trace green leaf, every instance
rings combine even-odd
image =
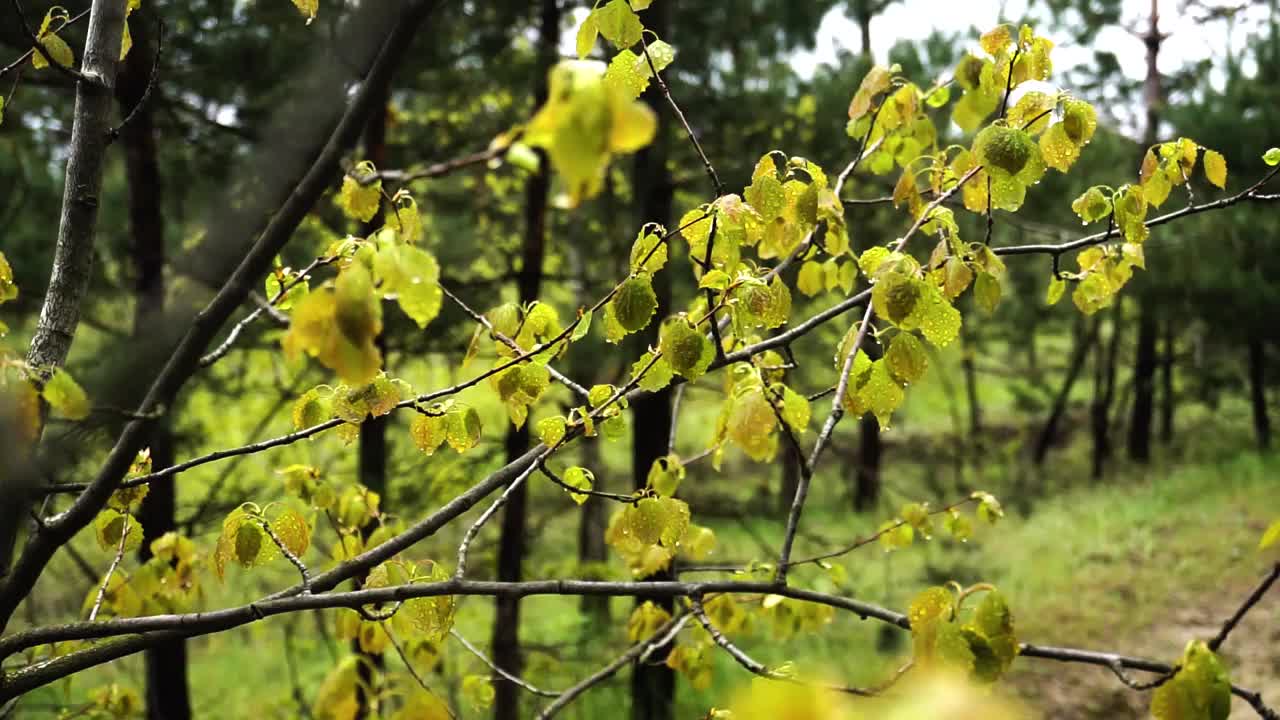
[[[1059,277],[1055,276],[1050,279],[1046,294],[1046,304],[1050,306],[1056,305],[1064,294],[1066,286],[1066,282]]]
[[[1088,224],[1107,217],[1111,212],[1111,202],[1100,186],[1090,188],[1072,202],[1072,209],[1082,220],[1082,224]]]
[[[660,333],[659,349],[672,370],[689,380],[695,380],[703,374],[714,358],[715,351],[711,341],[684,317],[674,317],[663,323]]]
[[[656,231],[651,231],[642,230],[633,244],[631,252],[631,272],[645,272],[651,275],[659,271],[666,265],[668,258],[667,244],[663,239],[665,232],[661,226],[656,226]]]
[[[908,332],[899,332],[894,337],[890,344],[885,356],[885,362],[890,373],[899,383],[908,384],[916,382],[926,373],[928,365],[928,358],[923,345],[914,335]]]
[[[647,486],[663,497],[670,497],[674,495],[685,476],[685,470],[678,457],[673,454],[656,459],[651,466],[647,476]]]
[[[576,51],[580,59],[585,59],[591,52],[594,48],[599,33],[598,20],[595,12],[590,12],[579,27],[576,36]]]
[[[66,370],[56,367],[52,375],[45,384],[41,392],[41,396],[54,412],[60,416],[74,421],[82,420],[88,416],[91,410],[90,402],[85,392]]]
[[[625,49],[639,42],[644,29],[642,23],[625,0],[610,0],[604,6],[596,9],[592,14],[596,17],[600,34],[620,49]]]
[[[1004,517],[1004,513],[1001,504],[997,498],[989,493],[982,491],[976,491],[972,493],[971,497],[979,501],[978,512],[979,517],[991,524],[995,524],[997,520]]]
[[[824,291],[823,264],[810,260],[802,263],[797,279],[797,289],[808,297],[812,297]]]
[[[566,469],[562,478],[565,485],[580,490],[591,490],[594,485],[594,475],[590,470],[576,466]],[[582,505],[590,496],[584,493],[568,491],[570,496],[577,504]]]
[[[631,377],[635,377],[642,371],[646,371],[639,381],[638,387],[649,392],[656,392],[668,386],[674,377],[673,369],[665,356],[659,358],[650,365],[653,357],[652,352],[647,352],[631,366]]]
[[[1269,148],[1262,157],[1265,163],[1269,166],[1273,166],[1280,165],[1280,148]]]
[[[649,274],[640,273],[624,281],[610,302],[614,317],[622,328],[629,333],[637,332],[647,326],[657,309],[657,300]]]
[[[549,447],[553,447],[562,440],[565,435],[567,426],[565,418],[561,416],[552,416],[541,420],[535,426],[536,432],[541,442]]]
[[[479,441],[482,431],[481,419],[477,411],[471,407],[454,409],[445,416],[445,438],[449,445],[458,453],[462,453],[474,447]]]
[[[1219,659],[1203,641],[1193,640],[1188,643],[1181,662],[1181,669],[1169,680],[1155,690],[1151,703],[1151,713],[1158,720],[1226,720],[1230,713],[1231,697],[1231,687],[1227,672]]]
[[[0,251],[0,304],[14,299],[18,297],[18,289],[14,281],[13,271],[4,254]]]
[[[990,273],[984,272],[978,275],[974,290],[974,296],[978,307],[983,311],[989,314],[994,313],[1000,302],[1002,290],[998,279]]]
[[[129,552],[139,547],[143,539],[142,525],[136,518],[112,509],[105,509],[96,516],[94,523],[95,535],[100,548],[113,554],[119,551],[122,532],[127,534],[124,540],[124,551]]]
[[[489,708],[493,703],[496,697],[496,691],[489,676],[485,675],[468,675],[463,678],[462,687],[462,695],[473,710],[484,710]]]
[[[580,340],[588,334],[591,326],[593,313],[590,309],[582,314],[578,323],[575,327],[571,335],[571,342],[576,342]]]

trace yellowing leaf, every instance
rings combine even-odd
[[[342,188],[337,200],[338,205],[348,217],[366,223],[372,220],[381,206],[382,194],[381,179],[373,179],[376,175],[377,169],[369,160],[358,164],[351,174],[344,176]]]
[[[1211,150],[1206,150],[1203,157],[1204,169],[1205,174],[1210,183],[1221,189],[1225,188],[1227,173],[1227,165],[1224,157],[1218,152]]]
[[[12,269],[3,253],[0,251],[0,304],[14,299],[18,297],[18,289],[14,282],[14,278]]]
[[[593,11],[592,15],[596,17],[600,34],[621,49],[627,48],[639,42],[644,28],[640,20],[625,0],[610,0],[605,5]]]
[[[581,467],[575,466],[567,469],[563,475],[563,481],[567,486],[580,490],[591,490],[594,484],[594,476],[591,471]],[[570,497],[579,505],[583,504],[589,497],[588,494],[569,491]]]
[[[576,34],[575,48],[579,59],[585,59],[594,48],[599,32],[598,20],[595,12],[590,12],[584,19]]]
[[[703,374],[714,358],[715,350],[710,340],[687,320],[682,317],[676,317],[664,322],[661,329],[659,347],[660,351],[672,370],[690,380],[695,380]]]
[[[41,395],[55,413],[62,417],[72,420],[82,420],[89,415],[91,409],[88,397],[84,391],[68,372],[61,368],[56,368],[42,390]]]
[[[319,4],[319,0],[292,0],[294,4],[298,9],[307,19],[309,25],[315,18],[318,12]]]

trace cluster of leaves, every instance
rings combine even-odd
[[[956,503],[939,510],[932,510],[928,502],[906,503],[900,508],[898,516],[882,523],[875,536],[880,546],[887,552],[911,546],[917,537],[926,541],[931,540],[936,531],[935,516],[941,515],[942,528],[950,537],[964,543],[973,535],[973,522],[962,510],[962,503]],[[974,491],[967,502],[976,503],[975,515],[987,523],[993,525],[1004,516],[1002,505],[996,497],[984,491]]]
[[[277,296],[285,287],[293,310],[288,334],[282,340],[286,355],[294,359],[304,353],[316,358],[353,386],[370,383],[382,368],[382,357],[374,341],[383,328],[381,299],[395,300],[403,312],[422,329],[439,314],[444,296],[439,284],[439,266],[433,254],[416,245],[423,237],[422,221],[415,201],[407,195],[398,194],[390,200],[389,222],[366,239],[349,237],[331,246],[324,257],[339,268],[336,278],[313,290],[295,277],[288,285],[282,284],[282,273],[274,273],[267,279],[267,292]],[[354,175],[347,176],[337,202],[348,216],[366,223],[376,215],[383,202],[380,181],[371,181],[377,172],[369,162],[359,164]]]
[[[1118,231],[1120,241],[1087,248],[1076,256],[1080,271],[1073,273],[1060,271],[1051,280],[1046,299],[1049,304],[1054,304],[1063,296],[1067,279],[1078,281],[1072,296],[1073,301],[1084,314],[1091,314],[1111,305],[1117,293],[1127,284],[1135,268],[1145,270],[1144,244],[1150,233],[1146,218],[1150,208],[1164,205],[1173,187],[1188,185],[1198,160],[1203,156],[1203,171],[1207,180],[1217,188],[1225,188],[1227,173],[1226,162],[1220,153],[1203,148],[1187,137],[1153,146],[1145,153],[1138,184],[1127,184],[1115,189],[1105,186],[1092,186],[1073,201],[1072,208],[1085,224],[1107,220],[1109,236]]]
[[[704,559],[714,551],[717,539],[711,530],[691,523],[689,504],[670,495],[660,494],[656,488],[674,491],[675,483],[671,481],[672,465],[671,459],[663,459],[651,469],[649,479],[652,485],[639,493],[634,501],[615,512],[611,518],[605,534],[606,543],[619,553],[635,577],[647,577],[667,569],[678,553],[691,560]]]
[[[989,585],[979,585],[964,590],[954,583],[946,587],[932,587],[921,592],[910,603],[908,614],[913,642],[913,661],[915,666],[925,670],[941,666],[967,675],[977,683],[991,683],[999,679],[1009,668],[1019,651],[1012,615],[1002,595]],[[964,601],[975,593],[983,593],[982,600],[968,612],[963,612]]]

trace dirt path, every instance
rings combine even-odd
[[[1133,691],[1122,685],[1108,669],[1024,660],[1012,680],[1017,691],[1043,712],[1045,720],[1093,720],[1149,717],[1150,693]],[[1180,593],[1167,599],[1164,621],[1143,628],[1120,627],[1108,641],[1111,649],[1122,649],[1127,654],[1171,660],[1179,656],[1189,638],[1213,638],[1223,622],[1255,586],[1261,575],[1251,581],[1237,577],[1205,594]],[[1220,652],[1235,684],[1261,693],[1263,699],[1271,708],[1280,710],[1280,588],[1273,587],[1230,636]],[[1257,717],[1250,705],[1234,697],[1231,718]]]

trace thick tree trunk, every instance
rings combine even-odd
[[[538,172],[528,181],[526,201],[525,232],[522,251],[522,264],[517,278],[518,296],[521,303],[529,303],[539,298],[546,247],[550,180],[547,157],[543,155]],[[503,509],[497,563],[497,580],[515,582],[521,581],[523,561],[527,553],[528,483],[524,483],[512,493]],[[492,635],[492,659],[497,666],[518,677],[522,671],[523,661],[519,639],[520,599],[515,597],[499,597],[495,603],[495,622]],[[560,35],[560,12],[557,0],[541,0],[539,19],[538,61],[535,70],[535,105],[540,105],[547,96],[546,73],[555,61]],[[516,720],[520,715],[520,687],[495,672],[492,679],[496,690],[493,717],[497,720]],[[504,441],[508,462],[517,459],[528,451],[530,442],[528,423],[519,428],[509,428]]]
[[[64,365],[77,329],[81,307],[89,285],[103,171],[127,0],[95,0],[91,9],[81,72],[96,83],[78,82],[59,227],[49,285],[27,356],[28,363],[44,368]],[[0,496],[8,498],[6,511],[0,511],[0,579],[8,577],[18,534],[30,503],[27,473],[18,468],[0,476]],[[9,612],[0,612],[0,631],[6,623]]]
[[[122,118],[138,107],[130,123],[122,129],[121,140],[125,155],[135,292],[134,336],[143,339],[162,316],[165,302],[165,240],[161,200],[163,183],[159,168],[156,132],[151,109],[147,104],[140,106],[147,91],[156,51],[149,10],[136,13],[132,35],[134,44],[120,75],[116,94]],[[177,639],[157,645],[145,652],[147,718],[151,720],[188,720],[191,716],[185,640]],[[143,540],[138,558],[144,562],[151,558],[151,542],[176,528],[176,482],[162,482],[152,487],[140,506],[137,517],[143,528]],[[172,465],[174,455],[169,424],[162,419],[153,426],[149,440],[153,470],[159,470]]]
[[[358,448],[358,481],[372,492],[385,495],[387,481],[387,416],[367,419],[360,425]],[[371,111],[363,137],[364,157],[380,169],[385,168],[388,162],[386,139],[389,115],[390,89],[388,85]],[[352,641],[352,651],[363,658],[357,669],[358,677],[356,719],[361,720],[374,716],[375,699],[365,695],[378,687],[378,675],[384,665],[383,654],[364,652],[357,639]],[[380,207],[374,217],[362,227],[362,232],[368,236],[385,223],[385,209]],[[376,340],[383,357],[387,358],[385,336],[380,335]],[[361,587],[366,579],[363,575],[353,580],[355,587]],[[373,530],[372,525],[363,532],[366,540]]]
[[[1264,342],[1255,334],[1251,334],[1248,341],[1248,370],[1252,411],[1255,434],[1259,448],[1266,450],[1270,448],[1271,428],[1266,397],[1266,352]]]
[[[670,123],[663,122],[653,143],[636,155],[635,172],[638,223],[655,222],[668,225],[673,211],[674,186],[668,165],[670,146]],[[640,398],[632,404],[632,464],[633,486],[637,489],[645,487],[651,464],[668,453],[672,424],[671,408],[672,391],[669,387],[657,393]],[[647,664],[634,664],[631,684],[632,698],[631,717],[635,720],[670,720],[675,717],[676,676],[674,671],[663,663],[671,647],[658,648]],[[672,304],[671,270],[655,275],[654,288],[658,303],[655,319],[636,339],[637,349],[657,345],[659,320],[671,312]],[[670,23],[669,3],[656,3],[649,8],[646,24],[661,37],[667,37]],[[665,121],[661,98],[656,88],[651,88],[644,98]],[[674,607],[673,599],[654,599],[653,602],[671,611]],[[661,572],[647,579],[658,581],[676,579],[668,572]],[[648,599],[637,597],[636,602],[641,603]]]
[[[1038,436],[1033,453],[1033,461],[1037,466],[1042,465],[1047,456],[1049,450],[1057,436],[1059,427],[1068,408],[1071,392],[1085,365],[1091,348],[1097,340],[1101,325],[1101,318],[1088,324],[1087,331],[1076,333],[1075,347],[1072,354],[1063,383],[1055,397],[1047,419]],[[1088,322],[1081,319],[1081,324]]]

